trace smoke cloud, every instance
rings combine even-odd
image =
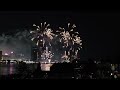
[[[17,56],[15,57],[19,57],[20,55],[24,57],[26,59],[30,59],[31,57],[31,49],[32,43],[30,39],[29,38],[29,31],[27,30],[23,31],[20,31],[16,33],[12,36],[13,35],[8,35],[2,34],[0,37],[0,51],[2,51],[2,54],[5,55],[5,53],[11,54],[9,53],[13,52],[15,52],[13,53]]]

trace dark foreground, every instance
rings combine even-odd
[[[58,63],[51,66],[51,70],[49,71],[42,71],[40,66],[40,62],[39,64],[35,64],[29,65],[25,63],[19,63],[19,64],[14,66],[14,67],[9,64],[6,66],[9,67],[8,71],[4,66],[4,64],[2,67],[2,63],[0,66],[1,67],[0,72],[0,79],[120,79],[120,71],[119,69],[120,65],[118,64],[102,63],[96,63],[90,62],[88,63]],[[7,73],[3,72],[6,70]],[[2,69],[3,67],[4,67],[4,69]],[[2,72],[1,69],[3,70]]]

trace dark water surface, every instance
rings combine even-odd
[[[17,74],[18,72],[18,68],[20,68],[20,65],[16,63],[9,63],[11,64],[4,63],[0,63],[0,75],[8,75]],[[26,64],[27,68],[32,71],[36,69],[37,65],[35,64]],[[22,69],[24,69],[23,67]]]

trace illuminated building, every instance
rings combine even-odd
[[[9,60],[10,58],[10,56],[6,54],[4,55],[2,55],[2,59],[5,60]]]

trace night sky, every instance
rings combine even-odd
[[[12,11],[1,11],[0,14],[0,33],[4,33],[3,32],[11,34],[18,29],[22,30],[31,28],[33,24],[41,25],[40,24],[40,23],[45,21],[48,23],[50,23],[51,27],[55,28],[55,29],[60,26],[67,26],[67,23],[75,23],[77,27],[76,29],[78,30],[80,34],[83,41],[83,48],[81,51],[81,58],[85,59],[86,58],[97,58],[95,57],[107,58],[111,59],[115,61],[119,59],[119,41],[120,17],[120,13],[115,13],[96,12],[98,13],[92,12],[85,12],[73,11],[75,12],[69,11],[29,11],[16,11],[18,12]]]

